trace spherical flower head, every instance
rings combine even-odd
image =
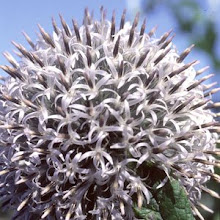
[[[14,43],[21,58],[19,63],[8,53],[4,53],[12,66],[0,66],[10,75],[0,87],[1,108],[0,121],[0,191],[3,207],[16,208],[15,219],[58,219],[62,220],[77,219],[136,219],[133,209],[134,203],[141,207],[143,203],[149,203],[152,197],[151,176],[148,167],[153,166],[162,171],[166,175],[161,185],[172,177],[178,180],[186,192],[191,204],[194,214],[200,215],[196,207],[205,205],[200,204],[201,192],[204,191],[218,198],[217,193],[207,188],[205,184],[211,177],[219,182],[219,176],[214,173],[214,166],[219,166],[219,161],[214,157],[220,153],[215,147],[218,140],[219,124],[216,120],[217,114],[212,113],[210,109],[219,106],[211,101],[211,95],[219,89],[210,89],[212,85],[203,84],[211,75],[198,79],[195,78],[207,68],[197,71],[193,68],[197,61],[185,64],[184,59],[193,47],[188,48],[179,56],[172,42],[171,32],[167,32],[160,39],[154,38],[155,29],[145,34],[145,21],[138,29],[138,14],[133,23],[125,22],[125,12],[121,18],[120,27],[116,26],[114,12],[111,21],[106,20],[103,8],[100,21],[94,21],[86,9],[83,24],[80,28],[75,20],[70,28],[61,16],[62,29],[53,21],[54,32],[51,37],[40,25],[40,34],[36,43],[32,42],[28,35],[24,34],[31,47],[29,51],[21,45]]]

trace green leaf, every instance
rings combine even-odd
[[[134,209],[134,211],[137,218],[139,218],[147,220],[151,219],[156,220],[163,220],[163,219],[160,214],[159,211],[159,207],[155,199],[152,199],[150,203],[151,204],[146,205],[146,207],[138,208],[135,204]]]
[[[195,219],[193,216],[190,203],[189,202],[188,198],[183,188],[179,183],[180,182],[174,179],[172,177],[163,187],[156,192],[155,196],[157,203],[159,206],[159,211],[162,217],[162,219],[169,220],[191,220]]]
[[[194,219],[189,200],[184,188],[180,185],[179,181],[172,178],[168,179],[164,186],[158,189],[156,188],[167,176],[164,171],[156,167],[152,164],[147,163],[143,163],[136,171],[138,175],[144,178],[144,174],[146,175],[147,170],[149,182],[147,183],[151,190],[152,197],[149,204],[144,203],[143,207],[141,209],[134,205],[134,211],[137,218],[143,219],[170,220],[194,220]]]

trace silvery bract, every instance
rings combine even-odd
[[[123,13],[119,27],[116,27],[114,12],[111,21],[105,20],[105,11],[101,10],[101,21],[94,21],[86,9],[83,25],[79,27],[75,20],[70,28],[61,16],[62,29],[53,21],[54,32],[51,36],[39,25],[40,33],[37,42],[33,43],[27,34],[23,33],[32,48],[28,50],[21,45],[14,43],[20,57],[19,63],[8,53],[4,54],[12,66],[1,66],[11,77],[1,79],[5,82],[0,87],[1,92],[0,137],[0,193],[3,207],[16,208],[14,219],[81,219],[135,219],[133,209],[134,203],[141,207],[143,203],[149,203],[152,197],[151,188],[148,184],[150,180],[147,168],[143,171],[146,176],[139,176],[137,171],[144,164],[150,164],[164,171],[167,175],[160,187],[171,177],[177,178],[185,190],[195,215],[200,215],[197,206],[210,210],[199,202],[203,191],[219,198],[218,194],[206,187],[206,183],[211,177],[220,182],[219,176],[214,173],[214,166],[219,166],[219,161],[215,158],[219,153],[215,146],[218,141],[219,125],[216,120],[217,114],[212,113],[210,109],[220,105],[212,102],[211,95],[219,89],[211,89],[214,84],[206,85],[202,83],[213,75],[206,76],[197,80],[196,77],[207,69],[194,70],[195,61],[187,64],[183,61],[190,51],[192,46],[179,55],[172,44],[171,32],[167,32],[159,39],[153,37],[155,29],[145,34],[145,22],[138,29],[138,14],[133,23],[125,22],[125,13]]]

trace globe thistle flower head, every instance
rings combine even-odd
[[[0,87],[1,108],[0,123],[1,148],[0,161],[0,192],[4,207],[16,208],[14,219],[101,219],[136,219],[133,209],[134,203],[140,207],[145,203],[149,203],[152,197],[148,164],[161,170],[166,176],[160,187],[171,177],[177,178],[185,190],[194,213],[202,218],[197,207],[208,208],[199,202],[203,191],[215,197],[220,198],[217,193],[206,187],[206,183],[211,177],[219,183],[220,179],[214,172],[214,166],[219,166],[219,152],[216,148],[220,130],[216,117],[220,116],[210,110],[220,105],[211,100],[212,95],[220,89],[212,89],[213,84],[207,85],[203,83],[213,74],[196,79],[206,68],[196,71],[194,67],[198,61],[184,64],[184,58],[191,52],[192,46],[179,55],[172,43],[171,30],[158,39],[154,37],[155,28],[148,33],[145,32],[145,21],[138,29],[138,14],[132,23],[125,21],[125,11],[122,16],[119,27],[116,25],[114,12],[110,22],[106,19],[105,12],[102,8],[100,21],[93,20],[87,10],[81,27],[73,20],[71,28],[60,15],[62,27],[58,27],[54,19],[52,22],[54,31],[51,36],[39,25],[40,34],[35,44],[28,35],[23,33],[32,48],[28,50],[19,44],[12,42],[18,50],[20,63],[8,53],[4,54],[12,66],[0,66],[11,76],[1,79],[5,82]]]

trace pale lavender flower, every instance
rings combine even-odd
[[[83,25],[79,27],[75,20],[70,28],[61,16],[62,29],[53,21],[54,32],[51,37],[40,25],[40,34],[36,43],[32,42],[28,35],[24,34],[31,47],[29,51],[21,45],[14,42],[21,60],[17,62],[8,52],[4,54],[12,66],[0,66],[10,75],[0,87],[1,109],[0,124],[0,191],[2,206],[16,209],[14,219],[57,219],[61,220],[78,219],[135,219],[133,207],[136,202],[140,208],[144,202],[148,204],[152,197],[151,188],[148,184],[150,179],[147,169],[144,177],[135,172],[146,162],[152,164],[166,173],[167,177],[158,187],[163,187],[165,181],[171,176],[176,178],[185,189],[195,215],[202,217],[196,207],[199,206],[208,209],[199,203],[202,190],[218,198],[218,194],[205,186],[210,177],[219,182],[220,178],[214,171],[214,166],[219,166],[220,162],[214,157],[220,153],[216,148],[220,130],[216,119],[219,115],[209,110],[220,105],[211,101],[211,95],[219,90],[203,84],[212,74],[196,80],[196,77],[207,69],[195,71],[196,60],[185,65],[184,60],[192,48],[191,46],[179,55],[172,43],[171,32],[167,32],[159,39],[154,37],[155,29],[145,34],[145,21],[138,31],[138,16],[136,16],[133,23],[125,22],[125,13],[123,13],[119,27],[116,27],[114,13],[111,22],[105,19],[105,13],[102,8],[101,21],[94,21],[86,9]]]

